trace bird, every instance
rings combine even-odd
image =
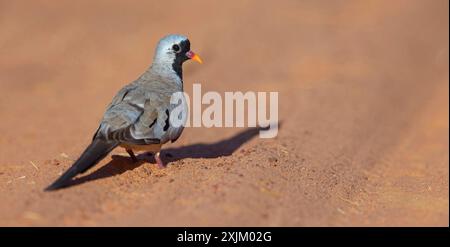
[[[164,169],[165,165],[161,159],[160,152],[162,145],[168,142],[175,142],[180,136],[183,130],[183,126],[173,126],[169,120],[171,111],[176,107],[170,102],[171,96],[175,93],[183,92],[183,79],[182,66],[185,61],[192,60],[201,64],[202,60],[199,55],[191,51],[189,39],[185,35],[173,34],[163,37],[157,44],[151,66],[138,78],[122,88],[115,96],[107,107],[99,126],[90,143],[85,150],[69,169],[63,173],[60,177],[44,190],[51,191],[66,187],[75,176],[83,173],[98,163],[117,147],[123,147],[134,162],[138,161],[133,151],[145,151],[153,153],[157,166]],[[181,110],[187,112],[187,107]]]

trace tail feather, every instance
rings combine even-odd
[[[106,142],[98,139],[94,139],[93,141],[86,149],[75,163],[51,185],[45,189],[47,191],[56,190],[67,186],[71,179],[77,175],[86,171],[93,166],[99,162],[109,153],[116,147],[118,146],[118,142]]]

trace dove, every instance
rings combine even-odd
[[[122,88],[115,96],[107,107],[99,126],[92,139],[91,143],[69,169],[62,174],[57,180],[44,190],[49,191],[56,190],[67,186],[73,177],[86,171],[98,163],[117,147],[123,147],[134,161],[138,161],[133,151],[145,151],[153,153],[155,160],[160,168],[165,167],[160,155],[161,146],[168,142],[175,142],[180,136],[183,130],[183,126],[173,126],[169,120],[171,111],[178,105],[171,104],[171,96],[175,93],[183,92],[183,79],[182,66],[185,61],[192,60],[202,63],[201,58],[190,49],[190,41],[186,36],[173,34],[164,37],[160,40],[156,48],[152,64],[139,78]],[[187,112],[187,106],[182,110]]]

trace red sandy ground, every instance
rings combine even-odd
[[[449,98],[448,1],[242,1],[230,3],[223,1],[172,1],[164,5],[150,2],[72,1],[0,1],[0,225],[15,226],[69,225],[94,226],[136,225],[155,226],[374,226],[449,226]],[[120,148],[87,173],[77,177],[74,187],[47,194],[42,190],[71,164],[89,142],[107,104],[122,86],[139,76],[150,63],[156,42],[167,33],[183,33],[190,37],[193,49],[203,56],[204,64],[187,63],[184,68],[186,91],[192,91],[192,83],[202,83],[204,91],[279,91],[281,128],[276,139],[261,139],[251,130],[235,128],[187,128],[177,143],[165,146],[166,153],[170,153],[168,168],[160,170],[154,164],[142,162],[134,165]]]

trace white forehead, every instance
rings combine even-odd
[[[187,40],[187,37],[180,35],[173,34],[164,37],[160,40],[156,48],[155,55],[154,54],[153,64],[171,64],[174,62],[175,58],[175,54],[172,50],[172,46],[175,44],[178,44],[185,40]]]
[[[182,35],[172,34],[173,35],[168,35],[164,37],[160,40],[158,44],[158,48],[164,48],[170,46],[170,47],[174,44],[178,44],[187,39],[188,38]]]

